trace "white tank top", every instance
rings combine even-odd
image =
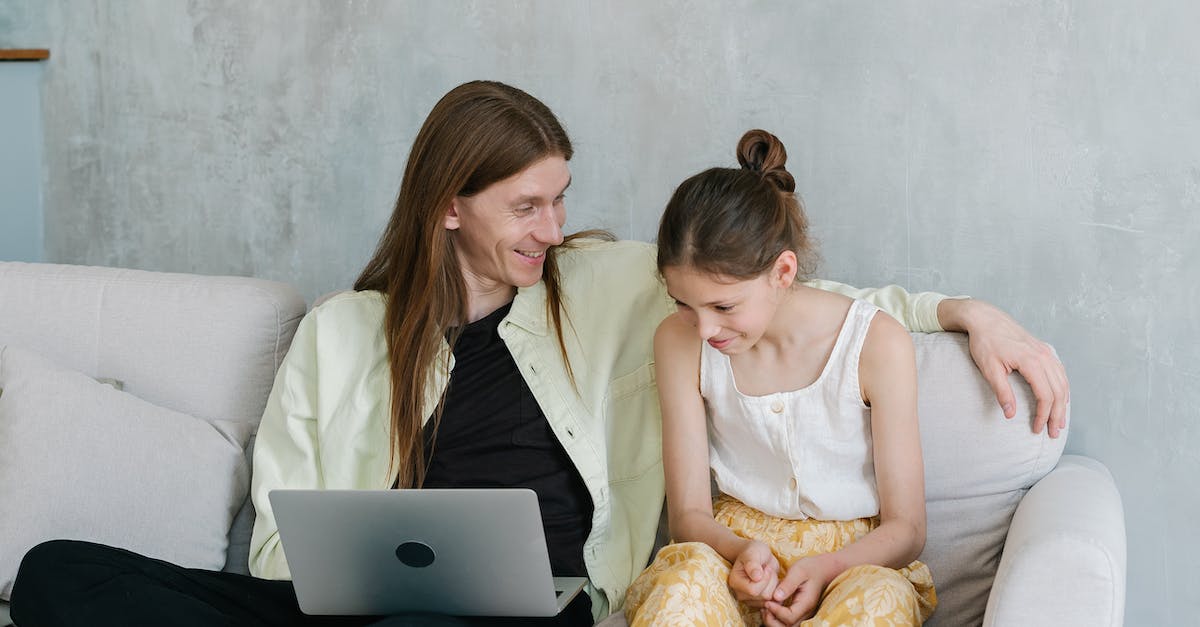
[[[870,410],[862,400],[858,372],[860,354],[870,323],[879,308],[857,299],[851,305],[827,363],[815,382],[802,389],[753,397],[738,391],[729,358],[706,343],[702,344],[700,386],[708,418],[710,466],[719,490],[766,514],[785,519],[850,520],[879,514],[871,441]]]

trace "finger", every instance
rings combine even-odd
[[[774,592],[779,583],[779,579],[773,576],[769,576],[762,590],[760,591],[759,596],[763,600],[768,600],[773,598]]]
[[[755,581],[748,578],[744,585],[744,592],[752,598],[760,599],[765,598],[763,592],[771,582],[771,577],[766,576],[766,572],[759,572],[759,579]]]
[[[743,604],[752,609],[761,610],[763,606],[763,600],[756,598],[747,598],[743,599],[739,598],[738,601]]]
[[[1005,417],[1011,419],[1016,414],[1014,394],[1008,380],[1008,371],[1003,365],[995,365],[980,369],[986,380],[993,391]]]
[[[767,599],[765,592],[764,592],[770,583],[770,578],[763,577],[761,581],[752,583],[749,587],[748,591],[755,599]]]
[[[1058,372],[1063,383],[1067,402],[1069,405],[1071,398],[1071,393],[1069,379],[1065,371],[1065,366],[1059,361],[1058,368]]]
[[[793,595],[796,586],[786,578],[783,578],[775,588],[770,598],[777,603],[781,603]]]
[[[819,608],[820,594],[818,593],[802,600],[804,601],[797,600],[795,604],[799,607],[806,607],[807,609],[801,613],[799,620],[803,621],[812,618],[817,612]]]
[[[776,610],[781,609],[782,606],[773,602],[767,602],[761,611],[764,625],[768,627],[789,627],[790,623],[786,622],[776,614]]]
[[[1049,424],[1050,432],[1052,437],[1058,437],[1061,430],[1067,428],[1067,419],[1069,399],[1069,385],[1063,365],[1051,354],[1050,358],[1055,361],[1047,370],[1054,390],[1055,400],[1051,413]]]
[[[775,619],[781,623],[790,626],[800,621],[801,617],[801,612],[799,607],[791,606],[771,601],[767,603],[765,606]]]
[[[758,598],[758,592],[757,587],[744,576],[730,577],[729,584],[730,589],[734,591],[736,597],[739,601],[746,602]]]
[[[772,597],[775,602],[782,603],[789,599],[798,588],[807,580],[807,576],[802,573],[796,576],[793,571],[783,578],[776,587]]]
[[[1054,403],[1054,392],[1046,372],[1041,367],[1027,367],[1026,370],[1020,370],[1021,374],[1026,378],[1037,400],[1036,410],[1034,419],[1033,430],[1034,434],[1040,434],[1050,418],[1051,409]]]
[[[763,570],[759,564],[755,563],[748,564],[745,569],[748,577],[752,582],[757,582],[762,578]]]
[[[1071,397],[1070,382],[1065,370],[1065,367],[1059,362],[1055,370],[1062,387],[1066,403],[1070,404]]]
[[[1046,379],[1052,399],[1047,420],[1047,430],[1050,438],[1057,438],[1065,424],[1066,408],[1068,389],[1065,372],[1061,363],[1048,344],[1041,343],[1037,355],[1038,364]]]

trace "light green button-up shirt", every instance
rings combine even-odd
[[[655,246],[640,242],[581,242],[580,247],[559,251],[560,278],[566,313],[563,334],[575,384],[570,380],[555,333],[547,319],[544,285],[520,289],[499,331],[529,387],[587,487],[594,506],[591,531],[583,549],[594,613],[599,618],[621,605],[625,590],[650,560],[664,497],[660,415],[653,371],[653,336],[660,321],[676,309],[655,271]],[[393,482],[388,472],[390,387],[383,323],[385,298],[375,291],[339,294],[312,310],[301,322],[272,389],[258,433],[251,493],[257,513],[250,549],[250,570],[255,576],[273,579],[291,578],[267,492],[278,488],[387,489]],[[808,284],[874,302],[914,331],[940,331],[935,309],[943,297],[932,293],[910,294],[897,287],[859,291],[838,283],[811,280]],[[448,384],[449,372],[439,368],[425,394],[428,416]]]

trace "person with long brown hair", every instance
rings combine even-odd
[[[38,545],[26,557],[14,587],[12,616],[26,625],[99,624],[109,616],[116,624],[322,624],[327,619],[300,614],[267,492],[282,488],[335,488],[530,487],[538,496],[554,575],[586,575],[590,586],[552,624],[588,624],[620,607],[627,587],[650,559],[664,497],[660,422],[652,353],[654,329],[675,307],[656,274],[653,244],[614,240],[597,232],[563,235],[572,143],[553,113],[536,98],[504,83],[476,80],[453,88],[435,105],[413,142],[393,214],[355,289],[315,306],[302,321],[275,381],[258,433],[251,491],[257,514],[248,565],[255,578],[185,569],[98,545],[61,541]],[[1039,380],[1034,386],[1054,432],[1066,390],[1061,365],[1012,319],[986,304],[899,289],[859,290],[829,282],[812,282],[819,287],[848,292],[877,304],[915,331],[970,330],[978,364],[992,374],[1001,404],[1012,397],[1003,373],[1014,367]],[[121,586],[96,586],[98,576],[107,581],[119,572]]]
[[[662,410],[664,461],[672,541],[628,590],[625,613],[632,627],[683,623],[695,625],[922,625],[938,604],[930,569],[917,560],[924,546],[926,521],[923,466],[917,411],[917,368],[912,338],[897,321],[868,302],[804,285],[813,245],[780,139],[758,128],[745,133],[735,150],[741,168],[710,168],[681,182],[664,210],[658,234],[658,268],[679,309],[661,323],[655,337],[656,372]],[[721,493],[712,499],[710,477]]]

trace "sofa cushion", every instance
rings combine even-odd
[[[927,541],[920,559],[931,568],[940,603],[928,625],[980,625],[1010,522],[1019,502],[1030,487],[1054,468],[1063,451],[1067,432],[1055,439],[1032,433],[1031,426],[1037,403],[1026,381],[1016,372],[1008,377],[1016,396],[1017,418],[1006,420],[992,391],[970,357],[966,335],[951,333],[913,334],[918,368],[918,407],[926,483],[927,515]]]
[[[21,558],[29,548],[45,540],[61,538],[86,540],[120,547],[190,567],[219,569],[226,563],[227,535],[235,513],[246,497],[249,470],[241,443],[249,437],[247,423],[214,420],[210,422],[157,406],[79,373],[56,365],[36,353],[12,346],[0,347],[0,503],[6,504],[0,523],[0,598],[7,599]]]

